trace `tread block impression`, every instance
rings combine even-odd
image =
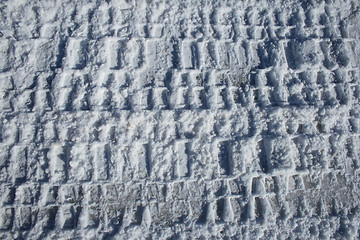
[[[48,154],[48,158],[50,162],[49,164],[50,166],[50,176],[51,182],[63,182],[67,181],[67,174],[68,156],[67,149],[66,147],[59,144],[53,144],[50,148]]]
[[[0,73],[3,72],[10,70],[11,66],[12,59],[11,54],[13,50],[13,47],[11,46],[9,41],[5,41],[4,40],[0,41],[0,58],[2,59],[0,62]]]
[[[0,211],[1,212],[0,217],[0,229],[3,230],[10,230],[12,228],[14,219],[14,208],[2,208]]]
[[[87,40],[79,39],[73,39],[71,38],[68,43],[67,47],[66,62],[67,67],[71,69],[79,70],[83,69],[86,65],[88,60],[88,44]]]
[[[11,150],[11,158],[10,163],[11,161],[13,176],[12,174],[13,180],[13,182],[18,183],[24,182],[26,180],[27,168],[27,148],[23,146],[14,146]]]
[[[59,209],[58,220],[58,222],[60,226],[60,228],[65,229],[72,229],[76,228],[78,224],[78,220],[79,216],[81,210],[80,207],[72,206],[64,206]]]
[[[94,165],[94,176],[95,180],[99,181],[108,179],[109,175],[109,167],[110,159],[111,155],[109,147],[106,145],[98,144],[94,144],[92,147],[92,153]]]
[[[90,181],[92,176],[93,167],[91,163],[91,159],[89,157],[89,153],[88,146],[84,144],[76,144],[71,148],[70,153],[70,158],[69,163],[70,169],[69,174],[69,178],[80,181]]]
[[[264,149],[266,153],[266,169],[271,172],[275,172],[287,170],[295,169],[295,160],[297,157],[297,149],[294,143],[291,139],[281,138],[275,138],[273,139],[264,139]]]
[[[37,40],[35,46],[35,54],[34,58],[36,59],[36,69],[39,71],[46,71],[50,70],[50,67],[53,67],[55,63],[56,59],[55,58],[55,52],[53,48],[52,47],[52,42],[48,40]]]
[[[182,45],[182,52],[183,60],[182,60],[184,68],[187,69],[198,69],[200,66],[200,58],[198,44],[195,42],[183,42]]]

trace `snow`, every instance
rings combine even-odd
[[[3,0],[0,4],[0,239],[294,239],[360,239],[360,214],[359,169],[360,165],[359,110],[360,5],[357,1],[301,0],[214,1],[122,0],[13,1]]]

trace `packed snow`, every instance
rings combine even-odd
[[[0,0],[0,239],[360,239],[360,223],[360,3],[356,0],[245,0],[241,1],[193,0],[172,1],[168,0],[38,0]]]

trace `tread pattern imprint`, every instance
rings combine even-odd
[[[5,1],[0,1],[0,239],[331,239],[360,239],[360,173],[360,107],[359,103],[360,9],[358,2],[346,0],[274,1],[219,1],[115,0],[79,1],[71,0]]]

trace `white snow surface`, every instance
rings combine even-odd
[[[356,0],[247,0],[241,1],[191,0],[63,0],[0,0],[0,239],[360,239],[360,74],[360,3]]]

